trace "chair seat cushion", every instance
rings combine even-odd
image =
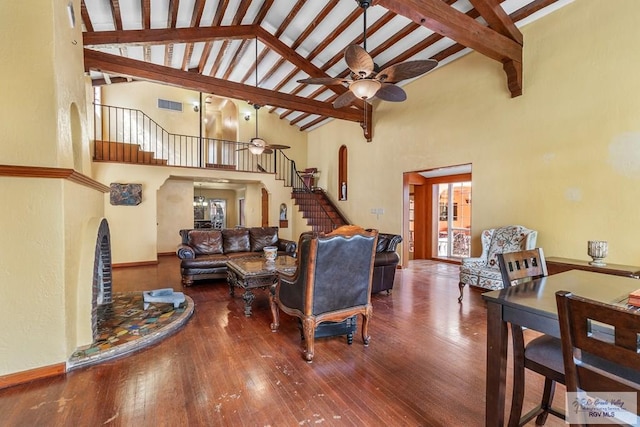
[[[564,366],[561,345],[561,340],[549,335],[544,335],[531,340],[525,347],[525,359],[546,367],[564,376]]]

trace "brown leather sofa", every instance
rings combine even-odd
[[[208,229],[184,229],[179,231],[183,241],[178,247],[176,253],[181,260],[182,285],[191,286],[195,280],[226,278],[227,272],[227,261],[233,258],[251,256],[261,256],[264,246],[276,246],[280,255],[296,256],[297,242],[278,238],[278,227],[250,227],[218,230]]]
[[[396,251],[397,245],[402,241],[402,237],[399,235],[384,233],[379,233],[375,256],[374,269],[372,283],[372,293],[377,293],[386,290],[388,295],[391,291],[394,284],[395,272],[400,258]]]

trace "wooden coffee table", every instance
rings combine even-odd
[[[278,256],[274,262],[266,262],[264,258],[255,256],[230,260],[227,264],[227,279],[230,290],[230,295],[234,296],[236,287],[244,289],[243,298],[245,302],[245,316],[251,316],[251,305],[255,297],[253,290],[258,288],[268,290],[272,295],[274,294],[278,271],[290,274],[294,272],[297,266],[295,258],[288,256]]]

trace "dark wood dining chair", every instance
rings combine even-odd
[[[525,346],[522,326],[512,323],[511,327],[514,359],[514,369],[512,403],[508,426],[520,426],[526,424],[536,416],[536,425],[544,425],[549,413],[564,420],[565,415],[563,410],[552,407],[556,383],[565,383],[562,355],[561,342],[558,338],[547,335],[543,335],[532,340]],[[516,282],[521,282],[547,276],[548,272],[542,248],[498,254],[498,260],[503,281],[506,288]],[[540,404],[522,416],[525,386],[525,368],[537,373],[545,377],[543,396]]]
[[[640,347],[638,341],[640,330],[640,314],[637,310],[624,307],[606,304],[578,296],[566,291],[557,291],[556,297],[565,370],[567,392],[585,391],[592,398],[607,398],[598,393],[613,392],[616,396],[621,392],[631,392],[636,400],[634,414],[638,415],[640,404]],[[571,422],[572,427],[585,425],[587,420],[583,418],[580,423]],[[585,412],[577,412],[575,417],[585,416]],[[599,327],[594,327],[593,321],[599,322]],[[608,328],[612,335],[602,332]],[[627,408],[633,407],[627,401]]]

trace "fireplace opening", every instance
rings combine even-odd
[[[108,309],[112,303],[112,267],[111,256],[110,233],[108,223],[106,219],[102,219],[97,234],[95,250],[93,274],[92,301],[92,332],[94,341],[97,337],[98,333],[98,326],[99,310]]]

